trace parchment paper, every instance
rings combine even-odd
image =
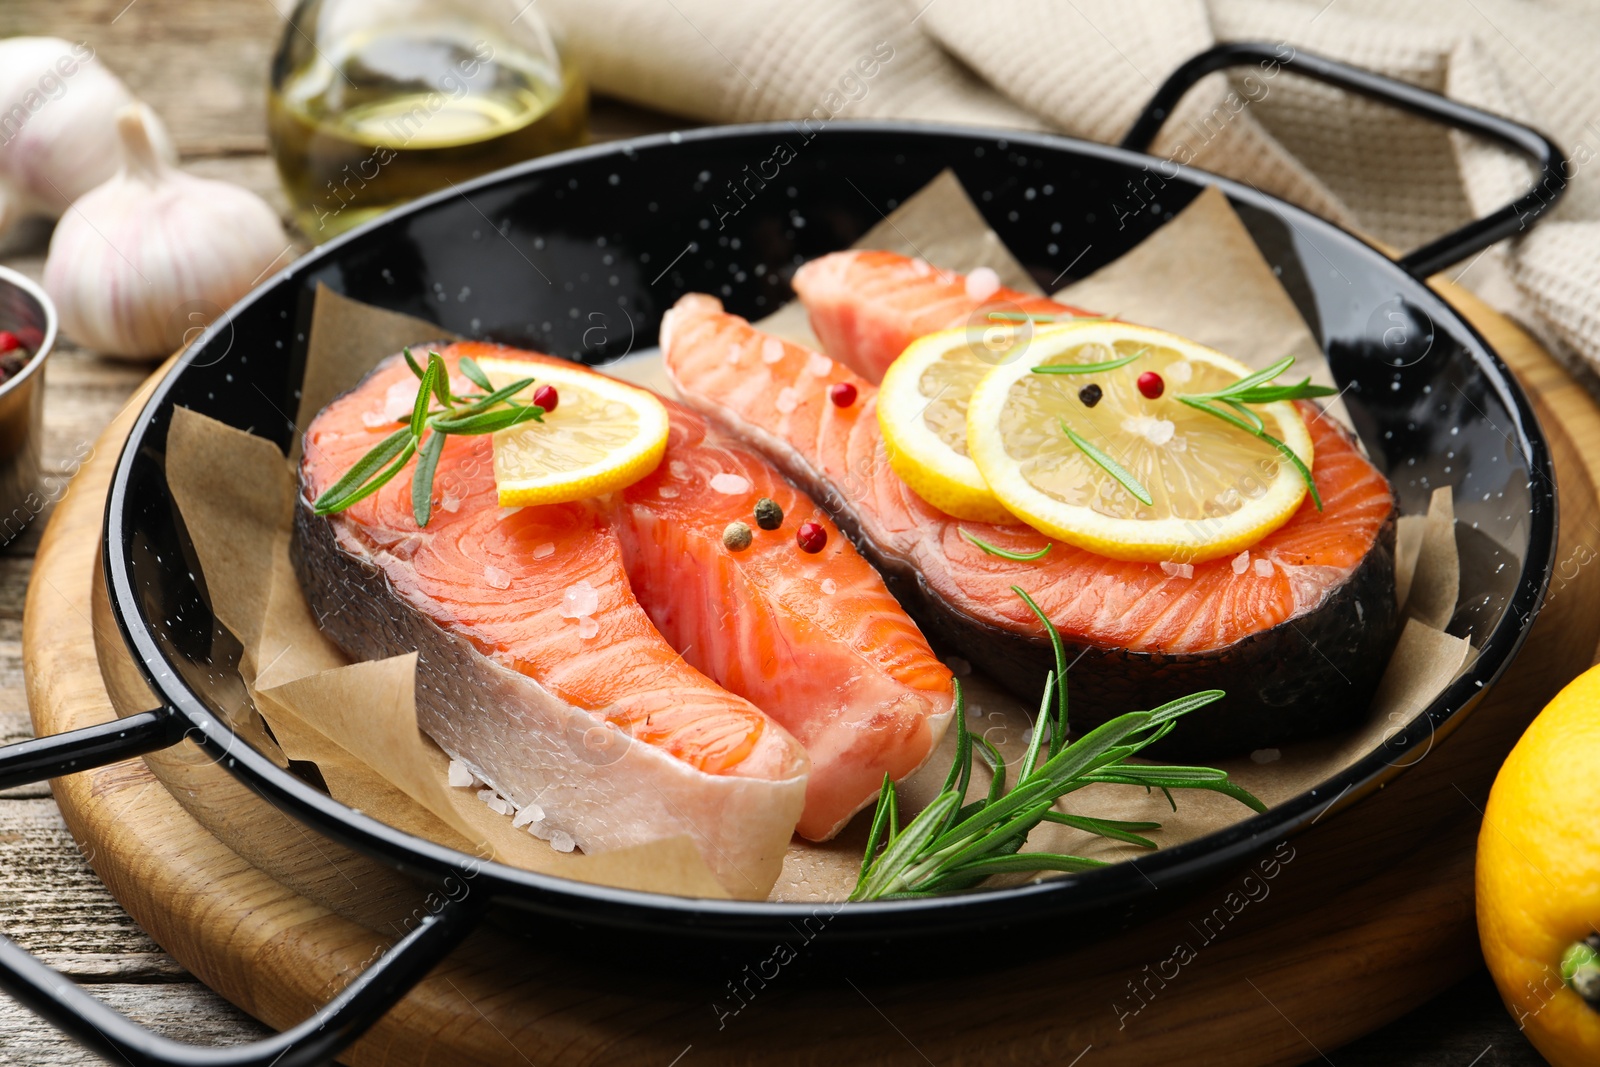
[[[686,838],[598,856],[559,853],[480,803],[473,791],[445,786],[446,757],[415,726],[413,656],[350,666],[317,629],[287,562],[288,524],[294,494],[292,474],[275,446],[192,413],[178,412],[169,442],[168,476],[199,555],[217,616],[245,645],[244,677],[258,707],[287,756],[316,764],[333,797],[412,833],[528,868],[582,880],[689,895],[725,896]],[[1312,377],[1329,380],[1320,350],[1224,197],[1210,190],[1128,255],[1061,291],[1070,302],[1183,333],[1258,367],[1291,352]],[[1400,518],[1398,570],[1407,622],[1365,725],[1345,735],[1256,753],[1220,765],[1270,805],[1311,789],[1397,732],[1459,672],[1471,651],[1468,642],[1441,632],[1455,608],[1459,582],[1449,490],[1436,492],[1427,515]],[[1041,291],[986,224],[955,178],[947,172],[891,214],[857,245],[902,251],[954,270],[990,266],[1013,289]],[[399,347],[442,338],[438,327],[323,292],[315,309],[300,424]],[[1176,814],[1160,794],[1102,784],[1074,793],[1067,809],[1082,815],[1163,822],[1151,836],[1165,847],[1196,838],[1249,816],[1246,808],[1214,793],[1179,793]],[[772,899],[836,902],[854,885],[868,820],[860,819],[828,844],[792,843]],[[1032,716],[996,686],[953,659],[968,694],[968,722],[1014,763],[1026,748]],[[1133,860],[1146,852],[1047,823],[1035,830],[1027,848]],[[902,812],[915,811],[935,795],[953,754],[953,732],[923,771],[901,784]],[[620,376],[661,389],[659,355],[641,354],[609,369]],[[793,303],[762,322],[763,328],[802,340],[811,338],[803,312]],[[974,774],[973,796],[987,789],[986,773]]]

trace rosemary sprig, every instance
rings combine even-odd
[[[1179,402],[1220,419],[1270,444],[1292,464],[1302,478],[1318,510],[1324,509],[1311,472],[1297,454],[1285,443],[1266,432],[1260,416],[1245,406],[1334,395],[1338,391],[1330,387],[1311,384],[1309,377],[1289,386],[1271,383],[1294,363],[1294,357],[1287,356],[1268,367],[1240,379],[1224,389],[1202,394],[1180,394],[1175,397]]]
[[[420,382],[407,424],[377,444],[313,502],[313,511],[320,516],[343,511],[378,491],[401,471],[414,455],[418,461],[412,485],[413,516],[419,527],[425,527],[431,519],[433,485],[437,466],[447,437],[493,433],[527,421],[541,421],[545,410],[538,405],[522,405],[511,398],[534,383],[530,377],[496,389],[476,362],[467,356],[459,361],[460,371],[483,392],[456,396],[451,390],[448,371],[440,354],[429,351],[427,366],[420,365],[408,348],[404,350],[405,362]]]
[[[1130,355],[1107,361],[1087,364],[1050,364],[1031,367],[1031,372],[1037,374],[1062,375],[1086,374],[1113,370],[1127,365],[1138,359],[1150,350],[1146,347]]]
[[[1158,823],[1095,819],[1052,810],[1057,800],[1094,782],[1160,788],[1171,801],[1171,789],[1204,789],[1230,796],[1260,813],[1266,806],[1218,769],[1129,763],[1130,758],[1174,729],[1180,717],[1223,697],[1222,691],[1210,690],[1172,701],[1153,710],[1128,712],[1067,743],[1066,657],[1058,631],[1026,591],[1013,587],[1046,626],[1057,664],[1046,676],[1045,694],[1015,785],[1006,790],[1006,766],[990,743],[968,732],[960,683],[954,683],[957,751],[939,796],[905,826],[899,826],[896,788],[886,774],[879,796],[858,881],[849,899],[855,901],[925,897],[975,886],[992,875],[1011,872],[1080,871],[1105,865],[1103,861],[1060,853],[1020,852],[1032,829],[1043,821],[1056,822],[1125,843],[1154,848],[1155,843],[1138,832],[1160,828]],[[974,752],[991,768],[991,785],[986,797],[963,804],[970,780]]]
[[[1044,557],[1051,550],[1051,543],[1047,543],[1043,548],[1031,553],[1019,553],[1000,548],[967,532],[963,527],[958,527],[958,533],[962,538],[989,555],[1013,561],[1022,562],[1035,561]]]
[[[1132,473],[1128,471],[1107,454],[1092,444],[1074,431],[1062,420],[1058,420],[1063,430],[1071,442],[1086,456],[1109,474],[1145,506],[1153,505],[1153,498],[1149,492]]]

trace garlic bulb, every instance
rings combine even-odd
[[[116,112],[134,99],[122,82],[101,64],[88,44],[47,37],[19,37],[0,40],[0,235],[25,216],[38,215],[58,218],[72,201],[114,175],[120,160],[116,130]],[[157,120],[151,134],[167,161],[177,162],[167,134]]]
[[[57,305],[63,331],[76,342],[107,355],[139,358],[169,354],[194,337],[200,328],[222,313],[291,250],[277,213],[255,194],[231,184],[186,174],[167,164],[152,139],[154,114],[143,103],[123,107],[116,117],[124,164],[115,176],[74,203],[54,230],[44,271],[44,286]]]

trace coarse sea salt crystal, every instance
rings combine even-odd
[[[1164,561],[1160,563],[1161,571],[1169,577],[1188,579],[1193,578],[1193,564]]]
[[[461,505],[461,499],[453,494],[447,493],[441,498],[440,504],[440,508],[449,513],[457,513]]]
[[[669,462],[669,470],[672,476],[676,478],[687,478],[690,473],[690,469],[689,464],[681,460],[674,459]]]
[[[710,487],[716,492],[727,495],[740,495],[749,492],[752,484],[743,476],[726,472],[719,472],[709,480]]]
[[[409,378],[404,381],[391,385],[386,393],[383,411],[386,421],[394,422],[411,415],[417,399],[417,390],[414,378]]]
[[[1189,382],[1193,376],[1193,365],[1185,360],[1179,360],[1166,367],[1165,376],[1170,383],[1181,385]]]
[[[959,656],[952,656],[946,662],[947,666],[956,677],[964,677],[970,675],[972,671],[972,667],[970,662]]]
[[[821,590],[826,595],[832,595],[836,593],[838,587],[836,581],[831,578],[825,578],[821,584]]]
[[[1273,572],[1271,561],[1263,558],[1255,559],[1253,566],[1255,574],[1260,577],[1270,577]]]
[[[1276,748],[1266,748],[1253,751],[1250,755],[1251,760],[1258,764],[1264,764],[1273,762],[1277,760],[1281,757],[1281,751]]]
[[[999,276],[991,267],[980,267],[968,274],[965,280],[965,292],[969,298],[981,301],[993,296],[1001,287]]]
[[[579,620],[578,633],[580,639],[588,640],[593,638],[597,635],[599,627],[597,621],[591,616],[585,616]]]
[[[575,839],[568,833],[564,831],[556,831],[549,839],[550,846],[558,852],[567,853],[574,851],[576,844]]]
[[[447,772],[449,786],[456,788],[469,788],[476,782],[475,777],[466,764],[456,760],[450,760]]]
[[[579,619],[593,615],[599,605],[598,591],[586,580],[581,580],[563,591],[561,610],[561,617],[571,619]]]
[[[812,352],[808,355],[806,367],[807,372],[816,377],[825,377],[833,370],[834,361],[829,357],[817,352]]]
[[[1233,559],[1231,564],[1234,575],[1242,575],[1250,564],[1250,551],[1246,549]]]
[[[796,390],[790,387],[784,387],[779,392],[775,401],[775,406],[780,413],[786,414],[792,413],[799,406],[800,394]]]
[[[680,492],[677,488],[666,485],[658,487],[657,494],[660,498],[667,499],[675,499],[679,497]]]
[[[925,276],[933,272],[933,267],[925,260],[921,258],[913,258],[910,262],[913,273],[919,276]]]
[[[363,413],[361,419],[364,426],[369,429],[375,429],[389,424],[396,420],[388,419],[384,413],[380,411],[369,411]]]
[[[493,588],[503,590],[509,588],[512,582],[511,575],[506,571],[493,565],[484,565],[483,576],[486,583]]]
[[[783,342],[776,338],[769,337],[762,342],[761,351],[761,359],[763,363],[769,365],[774,364],[782,359],[785,353],[785,348]]]
[[[1175,433],[1175,424],[1168,419],[1145,415],[1138,415],[1125,418],[1120,427],[1129,434],[1141,437],[1153,445],[1164,445],[1171,441]]]
[[[541,821],[544,817],[544,812],[541,806],[535,803],[530,803],[517,810],[513,820],[513,827],[520,828],[534,822]]]
[[[550,556],[556,551],[553,542],[545,542],[535,547],[530,554],[532,559],[542,559]]]
[[[497,520],[503,520],[515,515],[523,510],[523,506],[511,506],[507,507],[501,507],[497,516]]]

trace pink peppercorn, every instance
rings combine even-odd
[[[533,396],[533,402],[547,413],[552,412],[557,408],[559,401],[559,395],[555,387],[547,384],[538,387]]]
[[[800,525],[797,531],[796,538],[798,546],[802,551],[813,554],[820,552],[825,546],[827,542],[827,531],[821,524],[814,522],[805,522]]]
[[[21,342],[17,335],[9,331],[0,330],[0,353],[9,352],[21,347]]]
[[[1164,393],[1164,381],[1158,373],[1148,371],[1141,374],[1137,380],[1137,386],[1141,394],[1148,399],[1157,399]]]
[[[830,387],[829,394],[830,399],[834,405],[840,408],[849,408],[857,398],[857,388],[850,382],[839,382]]]

